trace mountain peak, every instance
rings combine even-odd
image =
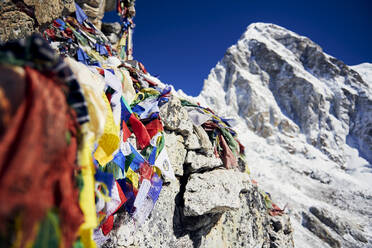
[[[344,202],[348,203],[348,210],[353,219],[358,219],[369,229],[372,222],[372,214],[364,216],[359,212],[370,204],[364,197],[352,198],[360,192],[372,195],[371,189],[372,172],[371,168],[372,156],[372,114],[371,63],[350,67],[339,60],[323,52],[322,48],[310,39],[273,24],[252,23],[236,44],[228,48],[224,56],[211,71],[204,84],[203,90],[197,98],[199,102],[207,104],[221,115],[237,118],[238,122],[237,128],[240,139],[245,146],[254,177],[258,178],[265,188],[275,193],[279,202],[284,204],[289,202],[294,210],[292,218],[298,231],[294,241],[302,247],[325,247],[319,241],[320,235],[306,225],[313,215],[308,209],[315,207],[323,207],[342,216],[346,216]],[[350,241],[336,233],[333,237],[345,247],[362,246],[357,239]],[[309,236],[309,230],[318,237]]]

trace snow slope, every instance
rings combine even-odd
[[[359,74],[365,82],[369,84],[369,87],[371,87],[372,83],[372,63],[362,63],[362,64],[351,66],[349,67],[359,73]]]
[[[323,52],[321,48],[309,39],[273,24],[255,23],[249,26],[238,42],[227,50],[224,57],[211,71],[199,96],[193,99],[216,110],[219,115],[236,118],[239,138],[246,147],[246,155],[252,175],[266,191],[270,192],[275,202],[283,208],[286,204],[295,230],[295,245],[300,248],[327,247],[372,247],[372,76],[372,64],[366,64],[350,67],[335,58]],[[181,92],[177,92],[183,96],[189,98]]]

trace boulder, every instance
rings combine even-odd
[[[175,131],[182,134],[182,135],[186,136],[190,135],[193,131],[193,125],[191,121],[189,120],[188,113],[186,109],[182,107],[180,100],[177,97],[174,96],[170,97],[169,102],[163,105],[160,109],[160,117],[161,117],[164,128],[173,131]]]
[[[185,145],[188,150],[196,150],[201,148],[201,146],[198,136],[197,136],[193,133],[191,134],[190,135],[186,137],[185,141]]]
[[[214,157],[216,156],[210,157],[208,157],[204,155],[196,153],[195,151],[188,151],[185,162],[185,163],[189,165],[186,167],[188,173],[192,173],[203,170],[210,170],[214,168],[221,167],[223,164],[222,160],[219,158]]]
[[[202,152],[209,156],[212,156],[213,154],[213,146],[210,140],[208,135],[204,129],[200,126],[195,126],[194,124],[194,130],[199,139],[200,144]]]
[[[247,174],[229,170],[218,169],[200,174],[191,174],[191,175],[186,185],[186,189],[184,195],[185,206],[184,211],[185,216],[197,216],[212,213],[222,213],[232,209],[238,209],[240,206],[240,201],[239,194],[243,191],[247,191],[251,188],[249,176]]]
[[[187,152],[183,144],[184,140],[184,138],[180,135],[178,135],[174,133],[165,133],[165,147],[167,150],[168,155],[172,166],[176,175],[181,176],[183,175],[183,166],[186,156]]]

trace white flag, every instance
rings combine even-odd
[[[173,168],[172,167],[168,156],[165,146],[160,153],[158,157],[155,162],[154,166],[158,167],[161,171],[164,177],[165,177],[172,180],[176,180]]]

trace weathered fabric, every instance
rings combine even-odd
[[[11,121],[11,125],[6,127],[6,131],[0,141],[0,228],[4,228],[9,217],[20,214],[28,217],[22,219],[22,243],[33,239],[37,235],[33,231],[36,223],[43,219],[49,209],[54,206],[58,207],[62,230],[61,228],[63,242],[66,247],[70,247],[75,239],[77,230],[82,222],[83,216],[78,203],[78,189],[75,185],[74,173],[77,168],[75,163],[77,147],[76,136],[76,124],[67,104],[66,99],[60,87],[52,80],[26,66],[26,84],[24,98]]]
[[[227,131],[222,128],[219,127],[218,124],[212,121],[208,121],[203,124],[203,128],[207,131],[213,134],[213,136],[215,136],[218,138],[215,140],[219,141],[217,144],[220,149],[219,154],[219,155],[223,161],[225,167],[229,169],[237,166],[238,165],[236,157],[226,141],[224,137],[224,133],[226,135]]]
[[[51,48],[47,41],[42,38],[39,34],[34,34],[27,39],[9,42],[0,46],[0,64],[9,64],[17,66],[29,66],[31,67],[47,73],[51,73],[58,77],[60,81],[64,83],[67,86],[66,93],[67,100],[69,104],[76,112],[79,124],[82,124],[89,121],[89,117],[86,102],[80,86],[71,70],[61,57]]]

